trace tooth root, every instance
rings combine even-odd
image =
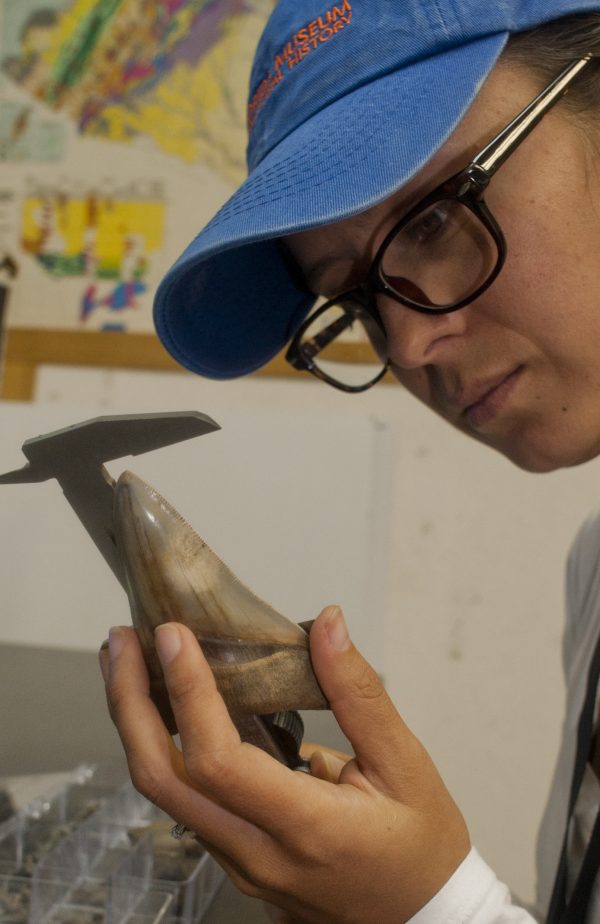
[[[151,677],[152,693],[172,731],[174,725],[154,644],[153,632],[157,625],[169,621],[180,621],[193,631],[206,655],[229,710],[235,714],[263,714],[291,709],[320,709],[329,707],[312,670],[307,633],[260,599],[242,583],[170,504],[152,488],[132,473],[126,471],[118,480],[115,491],[115,532],[126,575],[133,622],[138,631]]]

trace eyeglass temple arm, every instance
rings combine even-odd
[[[349,314],[344,314],[319,332],[313,337],[301,345],[300,350],[304,359],[309,361],[331,343],[340,334],[346,329],[352,325],[354,318]]]
[[[474,159],[472,163],[486,171],[489,179],[505,161],[515,148],[533,129],[550,108],[564,95],[570,83],[586,66],[595,56],[591,53],[571,64],[547,87],[485,148]]]

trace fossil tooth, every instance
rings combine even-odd
[[[152,695],[172,732],[175,727],[154,645],[153,632],[157,625],[170,621],[182,622],[194,632],[214,673],[218,687],[232,716],[262,715],[287,710],[328,708],[328,704],[318,684],[311,666],[307,633],[259,598],[242,583],[180,515],[157,491],[130,472],[123,472],[116,485],[114,518],[116,542],[124,565],[133,623],[138,631],[150,675]]]

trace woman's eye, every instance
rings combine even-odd
[[[437,237],[446,230],[449,214],[449,209],[438,205],[418,215],[403,229],[403,233],[416,243],[427,243]]]

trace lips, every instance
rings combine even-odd
[[[490,422],[501,412],[506,405],[523,371],[523,366],[518,366],[517,368],[492,380],[487,382],[470,394],[466,394],[462,401],[463,409],[462,414],[470,426],[474,429],[478,429]]]

